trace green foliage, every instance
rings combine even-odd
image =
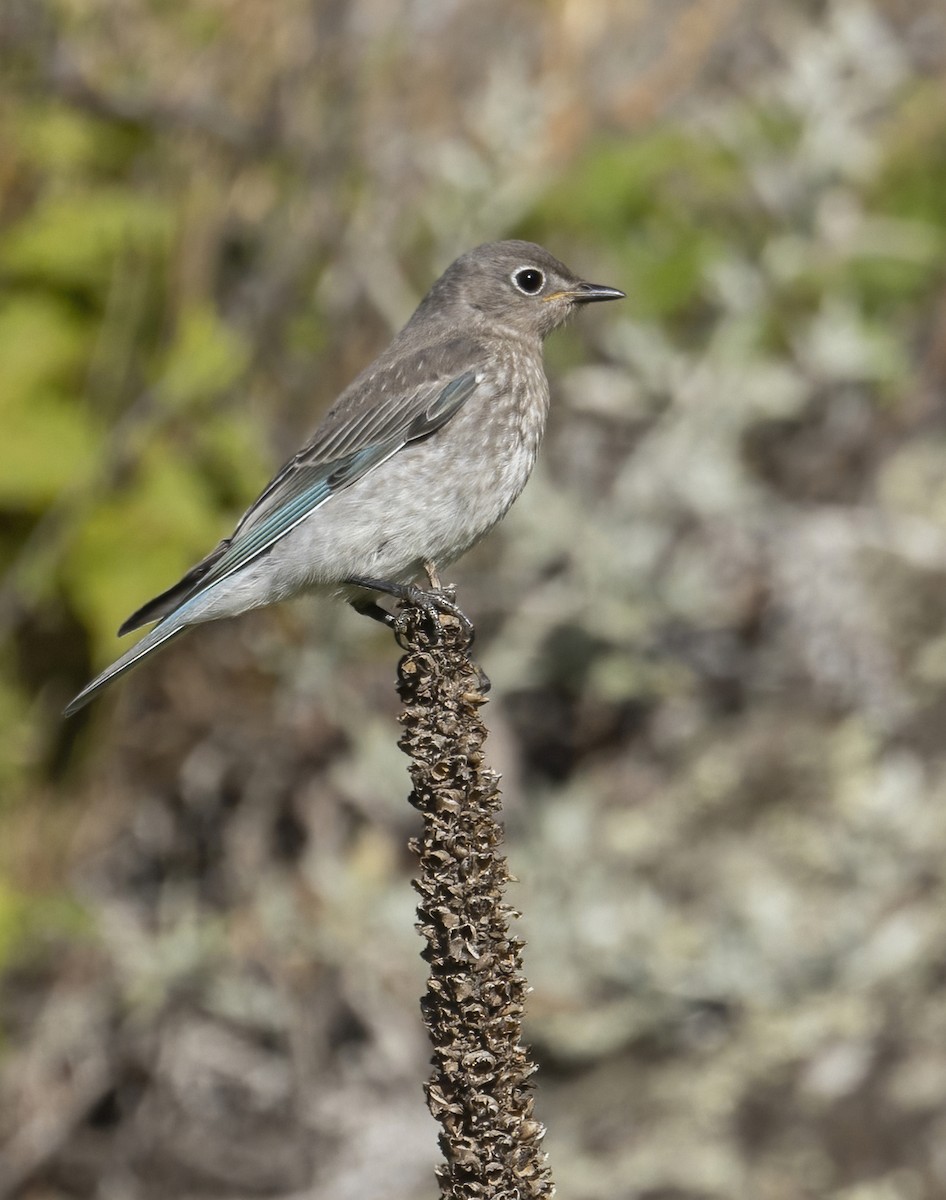
[[[103,433],[95,417],[74,398],[81,389],[82,371],[87,353],[87,329],[68,304],[52,293],[26,294],[0,305],[0,413],[4,434],[4,452],[0,461],[0,504],[16,510],[39,511],[64,492],[86,481],[94,470]]]
[[[24,604],[66,605],[86,632],[92,657],[102,662],[115,651],[115,628],[138,604],[170,584],[218,539],[226,522],[223,511],[241,505],[262,476],[259,434],[250,420],[235,423],[219,415],[219,401],[248,369],[249,347],[218,314],[212,298],[197,286],[192,298],[170,290],[180,257],[178,212],[147,176],[149,135],[125,124],[90,118],[46,99],[20,100],[0,118],[0,150],[5,150],[9,169],[0,178],[0,198],[15,196],[0,227],[0,409],[5,449],[0,461],[0,553],[9,570],[6,588]],[[0,770],[12,781],[31,759],[20,738],[21,724],[11,719],[0,752]],[[19,684],[0,690],[0,707],[23,711]]]
[[[207,305],[191,307],[182,313],[178,322],[177,335],[162,362],[160,381],[161,390],[171,407],[185,409],[219,395],[242,375],[248,364],[248,349]]]
[[[0,270],[15,281],[40,284],[101,299],[105,296],[117,257],[133,251],[167,255],[174,223],[167,205],[160,200],[116,187],[104,187],[96,189],[70,188],[44,197],[35,208],[6,232],[0,251]]]
[[[32,726],[31,714],[21,690],[14,681],[9,654],[4,654],[0,659],[0,819],[2,819],[4,807],[12,801],[13,786],[30,761],[31,751],[36,734]]]
[[[894,217],[919,222],[946,232],[946,207],[942,201],[946,192],[946,111],[943,106],[941,84],[930,81],[919,84],[909,96],[893,120],[889,122],[885,160],[871,189],[871,197],[876,208]]]
[[[596,145],[569,169],[568,175],[544,197],[535,215],[552,226],[583,233],[594,228],[602,237],[619,239],[637,224],[655,217],[671,222],[696,208],[721,210],[736,199],[741,182],[738,165],[731,154],[709,138],[699,137],[679,127],[662,127],[633,138],[624,137]]]
[[[62,179],[66,185],[91,174],[100,179],[120,177],[144,142],[144,135],[128,126],[96,121],[55,103],[38,101],[18,108],[7,132],[14,148],[32,167],[52,179]]]
[[[267,444],[265,432],[249,414],[238,421],[234,420],[231,413],[227,412],[202,421],[195,438],[194,461],[214,496],[218,498],[218,507],[227,510],[230,517],[246,508],[249,497],[254,496],[273,469],[271,459],[264,450]]]
[[[946,236],[946,121],[926,84],[907,97],[892,127],[884,161],[863,198],[874,218],[860,239],[827,248],[808,227],[820,215],[810,202],[793,213],[767,207],[757,194],[757,172],[785,171],[785,157],[800,153],[803,129],[796,116],[777,105],[734,107],[725,142],[709,130],[694,132],[674,124],[641,135],[599,142],[550,189],[524,223],[526,233],[540,240],[561,238],[562,231],[606,241],[613,247],[612,260],[638,317],[668,319],[697,314],[712,302],[710,279],[715,265],[736,253],[754,260],[765,254],[774,268],[778,304],[762,318],[771,333],[817,310],[824,295],[847,294],[868,313],[884,320],[906,302],[924,294],[942,278]],[[827,171],[818,185],[825,189],[837,182]]]
[[[94,640],[97,657],[103,661],[115,653],[115,630],[128,614],[151,596],[171,585],[188,565],[214,544],[221,534],[213,500],[199,474],[165,443],[155,442],[146,453],[131,482],[106,496],[77,528],[62,561],[62,580],[72,603]]]
[[[86,913],[73,898],[64,893],[33,893],[20,890],[0,875],[0,969],[6,968],[24,953],[35,953],[45,943],[54,938],[74,938],[90,932],[90,922]]]
[[[625,138],[595,145],[543,198],[527,222],[530,235],[542,240],[557,240],[564,232],[605,241],[613,247],[619,276],[627,281],[635,311],[642,316],[665,317],[682,313],[697,300],[707,268],[724,249],[724,231],[731,222],[744,184],[734,157],[711,138],[698,137],[677,126],[658,129],[634,139]]]
[[[876,241],[852,267],[852,280],[872,308],[881,313],[924,294],[944,278],[946,271],[946,117],[938,89],[924,82],[907,99],[891,130],[883,164],[867,196],[872,209],[889,221],[876,227]]]

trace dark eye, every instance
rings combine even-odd
[[[535,295],[543,288],[545,281],[545,277],[541,270],[527,266],[516,271],[513,276],[513,282],[518,289],[528,295]]]

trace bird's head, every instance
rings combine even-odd
[[[480,245],[457,259],[433,286],[418,311],[418,316],[436,311],[460,321],[471,321],[479,325],[492,323],[542,338],[564,323],[577,306],[588,303],[625,298],[625,293],[616,288],[585,282],[539,245],[518,239]]]

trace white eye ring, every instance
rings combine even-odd
[[[517,268],[511,275],[511,280],[516,289],[528,296],[535,296],[542,290],[546,281],[545,275],[539,268],[528,265],[524,265]]]

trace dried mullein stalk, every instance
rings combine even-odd
[[[414,604],[403,604],[398,619],[398,640],[406,652],[399,665],[399,693],[403,702],[401,747],[410,756],[413,791],[409,800],[424,816],[423,834],[411,844],[419,859],[419,928],[427,944],[422,954],[431,967],[422,1009],[433,1047],[433,1072],[426,1089],[430,1110],[443,1129],[439,1139],[445,1162],[437,1171],[442,1196],[454,1200],[491,1197],[551,1197],[555,1192],[541,1143],[545,1128],[534,1119],[530,1078],[535,1068],[520,1040],[527,983],[522,972],[521,941],[510,933],[510,920],[519,914],[503,900],[508,872],[502,849],[498,776],[484,764],[483,746],[487,731],[481,718],[484,678],[469,658],[470,632],[458,618]]]

